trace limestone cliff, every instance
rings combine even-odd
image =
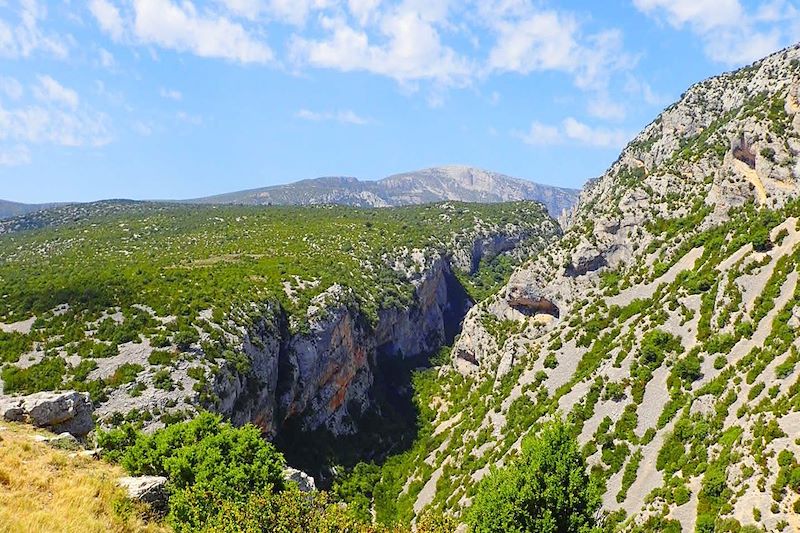
[[[443,383],[462,383],[449,375],[459,371],[472,384],[468,392],[449,384],[435,401],[442,403],[432,438],[418,444],[398,506],[412,506],[416,514],[429,505],[458,510],[469,505],[473,484],[519,449],[520,443],[542,420],[560,411],[572,422],[593,472],[605,485],[604,506],[619,529],[631,531],[682,530],[730,530],[759,520],[768,530],[799,526],[793,506],[799,495],[785,480],[797,463],[798,403],[798,301],[800,186],[800,47],[794,46],[743,69],[696,84],[636,137],[605,174],[586,186],[561,240],[514,273],[502,291],[471,309],[453,351],[452,369],[440,372]]]

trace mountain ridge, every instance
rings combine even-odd
[[[207,204],[225,203],[249,205],[298,205],[337,204],[358,207],[382,207],[412,205],[442,201],[457,201],[487,203],[522,200],[533,200],[543,203],[553,217],[558,218],[573,206],[578,194],[578,190],[545,185],[485,170],[462,165],[448,165],[395,174],[374,181],[342,176],[333,176],[307,179],[287,184],[264,187],[187,200],[186,203]]]
[[[394,207],[450,201],[474,203],[494,203],[523,200],[539,201],[544,204],[551,216],[563,221],[577,200],[579,190],[546,185],[464,165],[448,165],[395,174],[375,181],[345,176],[328,176],[305,179],[289,183],[229,192],[204,197],[180,200],[158,200],[167,203],[253,205],[316,205],[327,204],[357,207]],[[28,204],[0,200],[0,219],[9,218],[47,209],[64,203]],[[84,202],[64,202],[79,204]]]

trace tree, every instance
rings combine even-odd
[[[595,516],[600,506],[600,490],[590,479],[576,440],[567,424],[560,420],[547,423],[538,435],[523,442],[521,456],[503,469],[494,469],[480,485],[468,518],[472,533],[510,532],[565,533],[595,531]]]

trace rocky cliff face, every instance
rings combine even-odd
[[[303,430],[310,431],[323,428],[338,436],[355,433],[360,416],[374,404],[371,393],[378,357],[410,358],[433,353],[451,337],[472,304],[454,276],[447,258],[440,257],[430,263],[413,282],[415,286],[413,302],[407,307],[381,309],[376,325],[371,325],[355,306],[348,290],[337,284],[314,299],[308,310],[308,331],[290,334],[283,318],[273,315],[258,321],[253,329],[245,333],[242,350],[251,360],[248,373],[229,365],[215,377],[214,390],[219,399],[218,410],[238,423],[253,422],[274,436],[287,420],[299,421]]]
[[[798,227],[800,180],[800,48],[795,46],[743,69],[696,84],[632,141],[609,171],[586,186],[562,239],[517,272],[497,295],[471,308],[453,352],[452,370],[442,370],[441,409],[431,439],[418,443],[405,489],[398,494],[399,504],[420,512],[428,505],[458,510],[470,504],[471,486],[516,449],[541,420],[559,412],[574,424],[592,471],[605,486],[604,506],[616,528],[628,531],[724,531],[755,523],[774,531],[799,526],[793,506],[800,494],[785,480],[798,465],[798,353],[800,238]],[[458,372],[471,384],[467,393],[452,374]]]

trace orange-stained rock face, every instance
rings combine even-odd
[[[335,411],[343,405],[346,399],[349,387],[357,372],[361,368],[366,365],[367,357],[367,353],[364,347],[358,346],[353,351],[353,357],[352,364],[347,366],[338,374],[334,378],[334,382],[337,387],[337,391],[328,403],[328,407],[331,412]]]

